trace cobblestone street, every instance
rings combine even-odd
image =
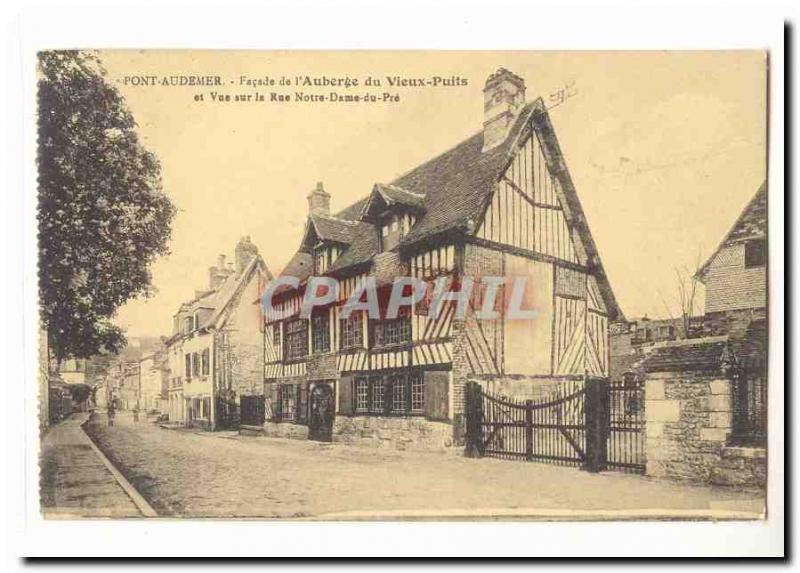
[[[242,436],[232,433],[203,433],[190,430],[168,430],[147,422],[134,423],[128,415],[120,414],[114,427],[107,427],[105,416],[95,415],[85,427],[100,448],[161,516],[208,517],[312,517],[316,518],[446,516],[456,517],[474,514],[485,516],[618,518],[626,511],[640,517],[756,517],[764,503],[758,492],[685,485],[611,472],[596,474],[546,464],[468,459],[455,452],[448,453],[392,451],[353,446],[294,440]]]

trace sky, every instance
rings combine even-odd
[[[222,253],[232,260],[234,247],[241,236],[250,235],[272,272],[277,275],[298,247],[307,213],[306,196],[319,180],[330,194],[334,213],[369,193],[375,182],[386,183],[482,129],[484,81],[501,65],[525,79],[528,101],[540,96],[550,105],[557,101],[550,96],[569,86],[570,97],[550,110],[551,120],[613,290],[626,317],[679,315],[676,268],[691,274],[715,249],[766,176],[766,54],[757,52],[351,52],[147,51],[100,51],[109,79],[118,87],[136,119],[142,143],[161,160],[163,188],[177,206],[169,254],[152,265],[155,295],[125,303],[114,320],[132,336],[170,334],[177,306],[208,285],[208,269]],[[269,102],[269,92],[294,94],[297,88],[240,86],[241,78],[311,77],[381,79],[381,88],[310,88],[305,93],[398,94],[399,103]],[[142,85],[130,78],[153,75],[157,77],[184,75],[221,76],[222,87]],[[464,78],[466,85],[388,88],[386,76]],[[267,95],[266,101],[213,101],[210,93],[252,95],[257,91]],[[702,313],[702,291],[697,311]]]

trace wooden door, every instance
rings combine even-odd
[[[319,441],[329,442],[332,441],[332,435],[334,416],[334,398],[333,385],[330,383],[316,383],[313,388],[310,394],[309,415],[309,439]]]

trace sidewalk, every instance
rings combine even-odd
[[[40,461],[40,480],[42,511],[45,518],[109,518],[142,517],[143,514],[106,464],[105,458],[95,448],[81,426],[89,417],[88,413],[76,414],[51,428],[43,439]]]

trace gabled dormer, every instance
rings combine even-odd
[[[331,215],[329,211],[329,195],[320,182],[308,196],[309,206],[309,214],[301,244],[300,250],[312,255],[314,265],[313,274],[318,275],[325,274],[353,240],[354,230],[358,223],[354,221],[342,219]]]
[[[380,237],[381,252],[392,250],[404,235],[408,234],[420,215],[424,213],[423,203],[424,199],[423,195],[408,191],[396,186],[376,183],[361,212],[360,220],[374,225]]]

